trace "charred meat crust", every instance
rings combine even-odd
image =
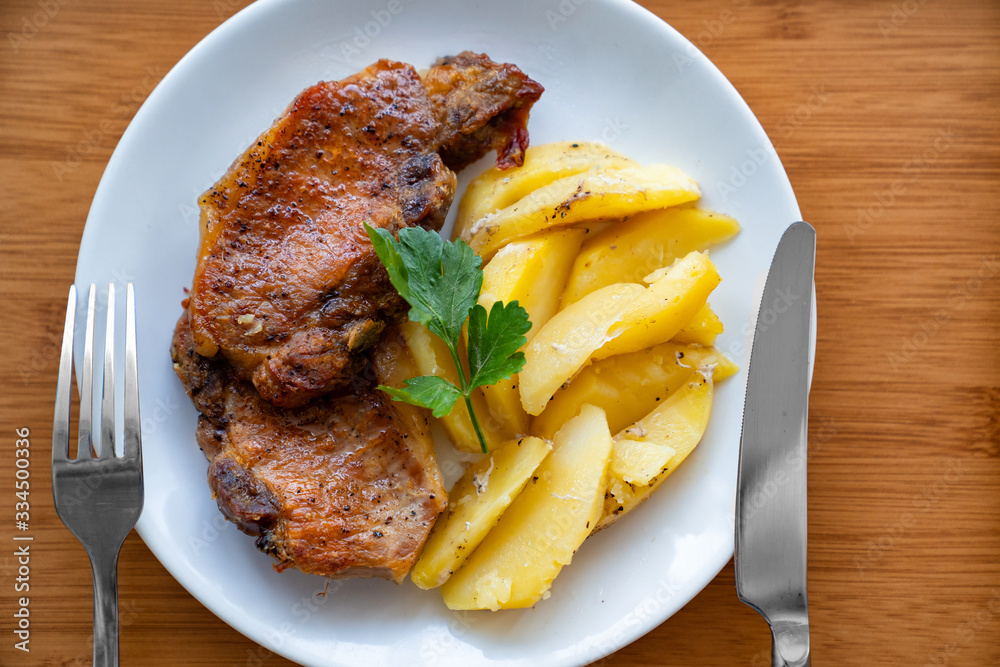
[[[544,91],[542,86],[528,77],[514,65],[495,63],[484,55],[467,51],[439,59],[425,76],[424,82],[442,128],[440,137],[442,158],[448,167],[457,171],[477,160],[490,150],[497,150],[497,166],[502,169],[521,165],[528,143],[527,122],[530,109]]]
[[[188,307],[188,300],[183,300],[182,305],[183,311],[176,324],[170,352],[174,370],[198,411],[207,419],[218,419],[222,416],[224,397],[227,387],[231,381],[227,365],[216,359],[206,358],[195,351]]]
[[[268,487],[241,464],[229,456],[223,454],[215,456],[211,461],[208,470],[208,481],[222,513],[245,533],[255,536],[262,536],[274,529],[279,519],[279,500]],[[268,538],[267,542],[274,542]]]

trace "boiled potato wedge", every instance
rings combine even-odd
[[[559,312],[544,326],[524,348],[526,362],[519,375],[519,388],[522,405],[527,413],[533,415],[540,414],[557,389],[573,376],[587,363],[594,351],[600,348],[609,338],[608,331],[625,316],[634,303],[642,298],[646,290],[637,284],[623,283],[602,288]]]
[[[651,479],[661,472],[669,462],[672,457],[676,455],[676,450],[666,444],[635,440],[625,437],[614,441],[611,472],[615,477],[619,478],[628,484],[639,485],[648,485]]]
[[[578,413],[583,404],[592,404],[605,410],[610,430],[614,433],[618,433],[654,410],[673,392],[683,385],[697,368],[714,366],[713,381],[717,383],[736,373],[738,367],[716,348],[668,342],[643,351],[615,356],[595,362],[585,368],[563,388],[559,389],[544,410],[532,423],[531,433],[540,437],[551,437],[567,421]]]
[[[413,582],[421,588],[428,589],[440,586],[466,561],[513,500],[527,484],[535,470],[552,449],[551,442],[533,437],[508,441],[470,467],[449,493],[448,508],[444,516],[439,517],[410,575]]]
[[[420,375],[436,375],[444,378],[458,386],[459,382],[452,358],[445,343],[432,334],[421,324],[407,320],[400,325],[400,329],[412,356]],[[459,450],[478,453],[482,451],[464,400],[459,400],[449,414],[439,419],[454,446]],[[500,420],[492,417],[481,392],[477,390],[472,395],[473,407],[479,420],[487,446],[491,450],[502,443],[513,438],[515,434]]]
[[[482,393],[490,418],[503,424],[503,430],[510,432],[517,436],[528,433],[530,426],[530,417],[524,410],[520,402],[516,373],[510,377],[499,381],[495,384],[481,387]],[[477,410],[477,418],[481,414]]]
[[[641,350],[671,339],[691,320],[706,303],[709,296],[721,280],[716,268],[707,255],[699,252],[691,252],[668,269],[664,268],[647,277],[652,283],[645,292],[641,301],[636,303],[623,319],[609,330],[609,340],[593,354],[595,359]]]
[[[728,216],[687,205],[668,209],[643,212],[621,222],[612,225],[587,239],[575,261],[563,298],[563,307],[602,287],[619,282],[642,282],[644,277],[662,267],[671,265],[675,260],[693,251],[704,251],[712,245],[729,239],[741,230],[739,224]]]
[[[520,403],[517,381],[517,375],[515,374],[492,385],[480,387],[490,419],[494,420],[503,424],[502,430],[513,433],[515,437],[528,433],[530,426],[530,417],[524,410]],[[477,409],[477,418],[482,415]]]
[[[701,440],[707,427],[711,411],[713,394],[712,374],[706,370],[693,373],[687,383],[673,394],[657,409],[616,436],[603,512],[596,530],[603,529],[644,501],[687,457]],[[660,465],[659,470],[643,484],[623,480],[623,472],[637,480],[650,473],[650,468]],[[637,447],[644,443],[650,450]]]
[[[618,283],[593,292],[559,312],[541,329],[524,349],[526,362],[518,378],[522,404],[528,414],[539,415],[559,388],[576,374],[592,357],[596,359],[641,350],[667,341],[681,329],[705,303],[711,291],[719,282],[718,272],[705,255],[693,252],[680,261],[646,288],[633,283]]]
[[[599,171],[590,171],[556,180],[534,191],[512,205],[479,218],[463,233],[462,238],[485,259],[513,240],[553,228],[594,220],[617,220],[644,211],[664,208],[695,200],[701,195],[698,185],[692,178],[677,168],[660,164]]]
[[[526,337],[530,340],[558,309],[560,297],[570,269],[586,233],[583,229],[560,229],[510,243],[495,254],[483,269],[484,280],[478,303],[488,309],[496,301],[510,302],[516,300],[528,311],[532,326]]]
[[[514,242],[501,249],[484,268],[484,280],[478,303],[488,310],[496,300],[506,303],[516,301],[527,310],[532,326],[526,336],[529,341],[557,310],[560,296],[570,268],[585,235],[585,230],[563,229]],[[528,433],[530,419],[521,404],[517,386],[517,375],[482,388],[487,405],[493,416],[501,420],[516,434]]]
[[[537,189],[559,179],[594,169],[612,169],[637,165],[634,161],[610,149],[607,145],[593,142],[556,142],[530,147],[526,150],[522,166],[503,170],[493,167],[474,179],[467,188],[460,202],[453,236],[457,238],[475,222],[486,215],[510,206]]]
[[[676,342],[710,346],[714,345],[716,338],[723,332],[724,328],[720,319],[707,302],[695,315],[690,322],[683,327],[678,333],[673,336],[672,340]]]
[[[525,489],[517,496],[463,567],[448,579],[441,588],[445,604],[455,610],[527,608],[542,599],[556,576],[595,527],[603,511],[607,470],[611,453],[612,442],[603,411],[592,406],[584,406],[579,415],[565,424],[555,436],[553,450],[537,469]]]

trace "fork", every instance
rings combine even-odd
[[[143,485],[133,284],[129,282],[126,289],[126,329],[124,383],[124,456],[117,456],[115,449],[115,374],[114,335],[115,331],[114,284],[109,286],[102,398],[100,452],[96,450],[92,433],[93,399],[94,328],[96,299],[95,284],[90,284],[83,362],[77,369],[80,382],[80,400],[77,457],[69,460],[71,390],[77,295],[75,286],[70,287],[59,368],[53,431],[52,466],[52,484],[56,510],[62,521],[86,548],[92,567],[94,595],[94,618],[93,666],[98,667],[117,667],[119,663],[119,633],[117,587],[117,563],[120,547],[141,513],[143,502]]]

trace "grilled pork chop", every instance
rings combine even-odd
[[[400,582],[410,569],[447,498],[434,457],[425,414],[410,406],[392,402],[374,387],[376,382],[398,384],[415,374],[396,329],[389,330],[373,351],[371,360],[353,380],[350,393],[326,395],[298,409],[278,408],[263,400],[251,384],[234,377],[225,361],[206,358],[194,352],[190,326],[184,317],[177,324],[172,350],[176,371],[201,412],[196,438],[209,460],[208,478],[220,510],[244,532],[257,537],[256,546],[276,559],[276,570],[292,566],[305,572],[334,578],[377,576]]]
[[[400,581],[408,572],[447,500],[428,435],[426,414],[411,406],[390,402],[375,385],[399,386],[417,374],[392,323],[405,309],[370,244],[362,222],[394,231],[414,224],[439,230],[455,192],[454,172],[495,148],[500,167],[520,164],[527,144],[526,115],[543,89],[512,65],[496,64],[483,55],[465,53],[439,61],[421,79],[410,65],[382,61],[343,81],[317,84],[299,95],[284,115],[236,161],[225,176],[201,198],[201,241],[192,291],[176,327],[172,349],[175,370],[200,413],[196,437],[209,461],[208,480],[221,511],[277,560],[276,569],[291,567],[327,577],[378,576]]]
[[[404,304],[392,288],[366,234],[363,223],[392,230],[418,225],[439,230],[455,193],[455,176],[451,169],[459,169],[495,148],[499,167],[521,164],[528,139],[525,126],[530,108],[543,89],[513,65],[493,63],[487,56],[467,52],[440,61],[421,78],[410,65],[383,60],[342,81],[320,83],[302,92],[287,110],[201,199],[201,240],[189,307],[195,352],[206,357],[225,356],[239,378],[251,381],[264,399],[278,406],[296,407],[345,384],[365,365],[365,353],[386,325],[402,312]]]

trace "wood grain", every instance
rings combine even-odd
[[[817,278],[820,335],[811,404],[809,551],[813,655],[817,665],[1000,665],[1000,297],[1000,196],[1000,5],[994,2],[919,0],[875,2],[712,0],[684,3],[649,0],[645,4],[701,47],[741,92],[775,142],[805,215],[819,230]],[[0,269],[6,306],[0,329],[6,348],[0,362],[0,541],[0,644],[0,665],[89,665],[91,592],[85,554],[51,509],[47,456],[61,313],[87,211],[102,170],[131,117],[155,84],[196,42],[243,5],[239,0],[7,0],[0,5]],[[178,585],[133,534],[121,552],[122,663],[130,666],[289,665],[211,615]],[[769,665],[767,627],[753,611],[736,601],[731,564],[697,598],[662,626],[602,662],[609,665]],[[16,565],[12,550],[14,428],[32,430],[32,492],[31,653],[13,649]]]

